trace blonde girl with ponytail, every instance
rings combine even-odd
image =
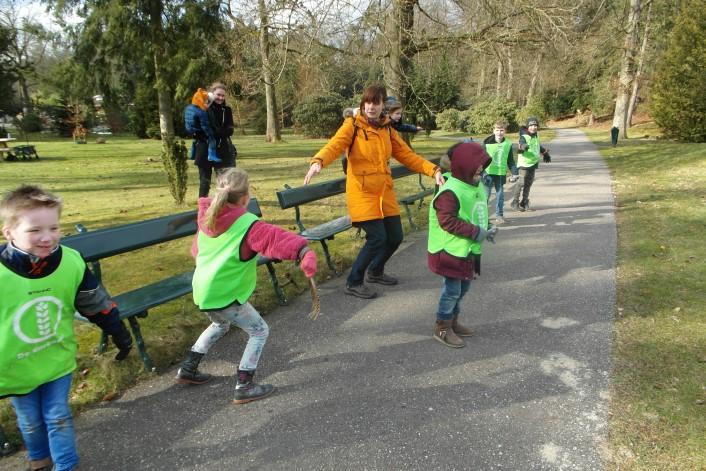
[[[177,373],[176,381],[185,384],[202,384],[210,380],[211,375],[198,371],[199,362],[209,350],[233,325],[246,332],[249,337],[239,364],[233,403],[241,404],[268,397],[274,390],[274,386],[267,384],[257,384],[252,380],[269,333],[269,326],[248,301],[256,286],[257,255],[283,260],[295,260],[308,278],[316,274],[316,253],[308,247],[305,238],[263,221],[246,209],[250,199],[248,175],[242,168],[229,168],[219,174],[213,198],[203,197],[199,199],[198,222],[198,231],[192,247],[192,254],[197,262],[192,282],[194,301],[211,322],[191,348]]]

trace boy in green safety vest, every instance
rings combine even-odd
[[[78,312],[111,336],[119,351],[114,359],[123,361],[132,347],[132,338],[120,319],[117,307],[87,267],[79,252],[59,244],[61,235],[59,226],[61,199],[36,186],[23,185],[4,196],[0,204],[0,217],[3,221],[2,232],[8,243],[0,245],[0,373],[0,398],[9,397],[17,416],[17,421],[26,447],[32,470],[76,470],[79,463],[69,399],[73,371],[76,367],[77,342],[74,331],[74,312]]]
[[[515,210],[524,211],[529,210],[529,196],[530,190],[535,178],[535,173],[539,163],[540,155],[545,163],[551,162],[551,157],[547,149],[541,146],[538,134],[538,128],[539,124],[537,118],[529,117],[527,123],[527,127],[520,130],[518,149],[518,166],[520,170],[520,180],[515,190],[511,204],[511,208]]]
[[[484,140],[483,145],[492,160],[491,164],[485,169],[483,180],[488,201],[491,195],[493,187],[496,193],[496,213],[495,224],[502,224],[505,222],[504,217],[504,186],[508,168],[511,172],[510,182],[516,181],[518,177],[518,170],[514,161],[511,142],[505,139],[506,123],[502,121],[499,121],[494,124],[493,133]]]
[[[441,162],[442,167],[452,169],[447,179],[433,199],[429,212],[428,265],[431,271],[442,276],[444,280],[437,311],[433,337],[444,345],[455,348],[464,347],[464,341],[460,338],[472,335],[472,331],[458,322],[461,301],[470,288],[470,283],[476,273],[480,274],[480,258],[482,242],[487,239],[494,243],[497,227],[493,225],[488,228],[488,212],[485,191],[481,184],[481,173],[492,161],[482,146],[474,142],[462,142],[451,147]]]

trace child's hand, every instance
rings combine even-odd
[[[309,250],[311,251],[306,252],[300,263],[301,269],[307,278],[312,278],[316,274],[317,268],[317,263],[316,254],[313,250]]]

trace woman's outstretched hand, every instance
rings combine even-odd
[[[438,186],[442,186],[445,182],[443,175],[442,177],[442,172],[441,170],[437,170],[434,174],[434,176],[436,183]]]
[[[306,175],[305,174],[304,183],[305,185],[309,184],[314,175],[318,174],[321,170],[321,164],[317,162],[316,162],[312,164],[311,164],[310,168]]]

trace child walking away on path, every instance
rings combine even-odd
[[[483,181],[485,188],[487,199],[489,201],[493,187],[496,193],[496,201],[495,224],[504,224],[504,186],[506,178],[507,170],[510,169],[512,175],[509,181],[514,182],[518,177],[518,170],[513,159],[512,148],[512,144],[505,137],[506,123],[502,121],[498,121],[494,125],[493,133],[485,139],[483,145],[487,153],[491,157],[492,161],[485,171],[485,175]]]
[[[77,470],[79,464],[69,399],[73,371],[76,367],[77,342],[73,328],[75,310],[109,334],[119,350],[115,359],[123,361],[132,347],[132,338],[119,317],[119,312],[105,290],[97,281],[78,252],[59,244],[60,237],[59,222],[62,203],[59,198],[36,186],[24,185],[5,195],[0,204],[0,216],[3,222],[2,231],[8,243],[0,246],[0,375],[0,398],[9,397],[17,416],[17,421],[27,449],[31,470]]]
[[[539,141],[538,130],[539,123],[537,118],[532,117],[527,120],[527,127],[520,130],[518,149],[519,156],[518,163],[520,170],[520,180],[515,190],[511,204],[512,209],[522,211],[529,210],[529,195],[531,187],[535,178],[535,172],[538,167],[540,155],[543,156],[543,161],[547,163],[551,162],[551,157],[547,149],[541,146]]]
[[[249,336],[237,373],[234,403],[241,404],[264,398],[274,391],[274,386],[267,384],[256,384],[253,379],[261,354],[269,333],[268,325],[248,301],[255,288],[256,278],[257,255],[261,253],[266,257],[284,260],[296,260],[307,278],[314,277],[317,268],[315,252],[308,248],[306,239],[276,226],[261,221],[246,209],[250,198],[248,176],[244,169],[230,168],[219,174],[215,198],[199,198],[198,224],[199,230],[192,246],[192,254],[196,259],[196,268],[193,279],[193,300],[212,322],[204,331],[190,350],[178,371],[176,379],[179,383],[203,384],[212,376],[198,371],[199,362],[209,350],[233,325],[245,331]]]
[[[443,277],[443,284],[437,311],[434,338],[445,345],[455,348],[463,347],[465,342],[460,338],[472,335],[472,331],[459,323],[460,305],[462,299],[468,291],[475,272],[480,273],[480,246],[485,239],[493,242],[498,229],[494,225],[488,228],[488,213],[485,193],[480,183],[482,171],[490,164],[491,160],[481,145],[476,142],[456,144],[449,149],[446,158],[451,162],[442,162],[442,167],[452,169],[447,180],[432,201],[429,213],[428,264],[431,271]]]

